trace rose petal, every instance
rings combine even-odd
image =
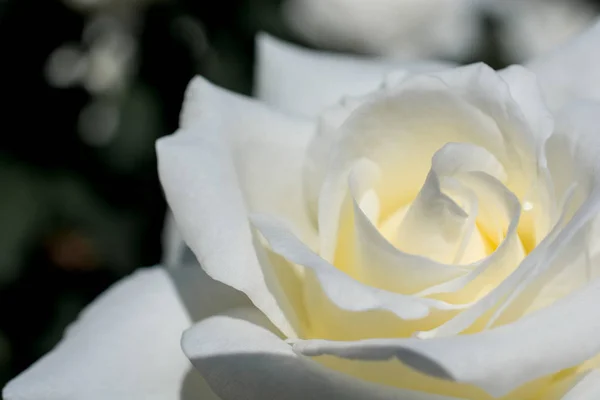
[[[318,121],[317,133],[313,138],[307,150],[304,168],[304,185],[306,198],[312,216],[316,223],[318,216],[318,206],[320,191],[326,176],[332,152],[343,133],[340,127],[359,106],[376,97],[379,92],[367,96],[345,97],[335,105],[324,110],[320,115]],[[403,80],[407,74],[402,70],[399,80]]]
[[[312,204],[318,202],[318,195],[325,176],[330,159],[330,154],[334,147],[344,134],[340,127],[356,109],[367,103],[375,102],[379,98],[391,95],[404,82],[412,75],[405,70],[395,70],[386,75],[383,89],[361,96],[345,96],[335,105],[327,108],[320,114],[317,134],[313,139],[308,149],[305,176],[308,200]],[[524,82],[532,86],[526,79],[514,79],[520,84]],[[537,118],[536,114],[532,112],[531,118]],[[531,91],[522,91],[529,95]],[[520,76],[516,73],[511,75]]]
[[[469,222],[469,215],[450,197],[442,191],[439,177],[430,171],[419,193],[409,207],[397,231],[397,242],[401,249],[410,253],[425,256],[429,255],[433,259],[448,263],[452,263]]]
[[[514,65],[499,71],[499,76],[507,83],[511,96],[518,105],[532,133],[536,136],[539,141],[543,143],[548,139],[553,132],[554,128],[554,120],[552,114],[548,108],[542,93],[542,89],[539,83],[536,74],[521,66]],[[538,156],[543,157],[543,153]]]
[[[201,77],[196,77],[189,84],[181,113],[180,130],[189,132],[198,138],[199,146],[204,139],[222,140],[235,165],[235,170],[248,210],[252,212],[266,212],[281,216],[292,223],[301,235],[303,240],[309,243],[315,240],[316,232],[308,216],[302,188],[302,175],[306,149],[315,132],[315,125],[304,119],[290,117],[272,110],[255,100],[225,90],[211,84]],[[209,131],[208,125],[214,128]]]
[[[203,321],[185,332],[182,341],[183,350],[216,393],[224,400],[254,400],[275,399],[298,400],[310,399],[381,400],[403,399],[410,400],[454,400],[449,397],[396,389],[368,383],[325,368],[310,360],[294,353],[289,345],[272,332],[273,328],[257,310],[242,309],[225,315],[217,316]]]
[[[278,40],[265,34],[257,36],[258,60],[255,94],[261,100],[272,106],[284,111],[310,117],[316,117],[327,107],[335,104],[344,96],[365,94],[375,89],[381,84],[386,73],[399,68],[414,72],[425,72],[450,68],[451,64],[439,62],[415,62],[405,63],[346,56],[308,50]]]
[[[448,380],[476,385],[494,396],[502,396],[521,385],[547,375],[578,365],[600,353],[600,339],[597,334],[600,328],[600,318],[593,310],[593,305],[600,303],[600,279],[582,290],[556,303],[551,307],[532,314],[512,324],[475,334],[423,340],[415,339],[376,339],[353,342],[311,341],[298,341],[294,347],[298,353],[313,356],[328,355],[361,360],[382,361],[395,358],[417,370],[428,375]]]
[[[452,336],[464,331],[477,321],[484,322],[478,329],[485,329],[485,321],[493,320],[495,313],[501,312],[505,308],[509,306],[512,299],[516,298],[532,281],[541,276],[553,266],[556,259],[568,252],[571,243],[578,238],[578,234],[581,230],[586,228],[589,222],[600,210],[600,198],[596,197],[587,200],[570,221],[566,222],[564,213],[553,229],[548,235],[521,263],[512,273],[488,294],[460,314],[450,320],[430,331],[421,333],[419,337]]]
[[[600,21],[598,21],[580,35],[574,38],[563,45],[558,47],[551,52],[528,63],[527,68],[534,72],[538,77],[549,104],[555,111],[569,102],[578,98],[587,98],[600,99],[600,71],[597,67],[600,58],[600,54],[596,51],[600,42]]]
[[[306,268],[304,283],[305,287],[304,301],[309,319],[310,328],[308,334],[314,337],[334,337],[344,340],[352,338],[408,335],[427,326],[436,326],[469,305],[453,305],[441,301],[410,296],[389,292],[362,284],[327,262],[309,249],[281,223],[273,218],[263,215],[252,215],[252,222],[264,237],[273,251],[291,263]]]
[[[342,217],[353,221],[343,221],[340,231],[338,246],[340,250],[336,255],[336,264],[365,284],[394,292],[406,294],[412,294],[420,290],[465,274],[469,270],[457,266],[438,263],[428,258],[400,251],[384,237],[369,219],[358,204],[357,199],[362,198],[364,192],[372,185],[360,181],[365,179],[361,170],[368,166],[372,168],[378,168],[372,163],[362,159],[353,169],[350,175],[350,190],[352,194],[353,208]]]
[[[490,293],[464,312],[430,332],[425,336],[452,335],[463,331],[484,315],[488,325],[495,323],[506,323],[531,310],[537,308],[536,304],[548,304],[543,295],[550,293],[552,301],[569,293],[581,285],[580,279],[576,279],[577,285],[561,286],[560,273],[572,265],[577,270],[585,270],[594,265],[583,259],[581,263],[577,257],[587,257],[597,254],[596,245],[583,253],[574,246],[585,243],[586,233],[597,222],[600,209],[600,200],[597,149],[600,148],[597,120],[597,116],[600,110],[600,103],[592,101],[581,101],[572,104],[557,115],[557,131],[550,141],[548,157],[550,166],[556,164],[556,168],[552,170],[553,180],[559,184],[563,205],[562,214],[552,230],[511,275]],[[597,271],[589,270],[589,277],[597,276]],[[593,244],[596,240],[594,235],[588,244]],[[555,138],[560,146],[552,145]]]
[[[534,136],[537,143],[537,161],[538,167],[537,178],[531,186],[522,201],[534,206],[522,214],[520,229],[520,234],[529,249],[533,247],[550,231],[553,222],[558,218],[559,213],[556,208],[557,204],[560,200],[556,199],[552,190],[553,185],[547,168],[548,164],[544,148],[554,131],[554,119],[546,104],[536,75],[521,66],[511,66],[499,72],[500,77],[508,84],[511,96],[518,105],[529,130]]]
[[[545,308],[589,283],[593,278],[595,270],[588,249],[590,241],[589,227],[593,221],[588,221],[564,242],[553,244],[559,250],[549,251],[543,265],[539,265],[527,271],[522,267],[524,273],[514,285],[510,294],[495,307],[490,309],[491,313],[486,323],[485,327],[506,325],[534,311]],[[556,237],[556,233],[564,226],[565,217],[563,216],[552,233],[552,237]],[[529,267],[533,264],[524,264]]]
[[[209,279],[197,265],[173,271],[173,281],[166,270],[159,268],[141,270],[116,284],[85,309],[76,322],[69,327],[64,338],[56,348],[8,384],[3,390],[3,399],[10,400],[175,400],[186,398],[217,399],[200,376],[190,371],[189,363],[179,348],[180,334],[193,323],[182,301],[182,296],[197,307],[191,314],[196,318],[205,317],[228,308],[247,304],[239,294],[233,293],[222,285]],[[188,288],[179,287],[180,282],[187,282]]]
[[[462,181],[468,184],[477,194],[480,200],[482,221],[493,221],[491,224],[482,223],[481,229],[485,229],[489,237],[498,241],[496,250],[488,256],[474,263],[472,270],[462,276],[428,288],[420,292],[420,296],[429,296],[435,294],[446,293],[441,298],[447,301],[454,302],[474,301],[473,299],[479,298],[488,288],[497,285],[515,269],[523,259],[525,255],[517,231],[521,209],[517,198],[494,178],[484,173],[472,172],[462,177]],[[495,225],[499,220],[501,225]]]
[[[600,131],[596,122],[600,106],[599,102],[581,101],[573,104],[557,114],[557,130],[549,142],[547,148],[553,180],[562,199],[562,220],[578,224],[564,240],[557,239],[546,259],[526,278],[521,277],[518,286],[491,319],[490,323],[497,319],[497,324],[506,323],[522,315],[548,305],[600,276],[600,269],[597,263],[600,252],[600,248],[597,244],[600,237],[598,211],[599,191],[597,151]],[[559,229],[565,224],[558,224]]]
[[[307,243],[315,242],[315,231],[309,219],[302,193],[301,166],[305,149],[312,132],[311,125],[278,114],[250,100],[219,89],[197,77],[188,89],[181,119],[181,132],[157,141],[159,173],[168,201],[183,237],[198,257],[202,266],[211,277],[242,291],[288,335],[294,336],[300,324],[293,305],[282,290],[277,272],[257,258],[253,237],[247,218],[247,211],[266,212],[280,216],[291,222],[296,233]]]
[[[504,167],[508,177],[507,186],[520,198],[525,197],[538,175],[537,155],[541,153],[545,142],[534,135],[518,104],[512,98],[507,84],[491,68],[481,65],[473,65],[457,69],[411,78],[385,96],[360,107],[339,129],[343,130],[329,165],[328,174],[321,189],[319,203],[319,229],[321,242],[320,250],[325,259],[331,261],[336,247],[340,210],[347,188],[347,178],[354,161],[364,157],[378,164],[382,172],[379,187],[375,189],[380,194],[382,215],[387,215],[415,198],[430,168],[430,161],[435,152],[449,142],[468,142],[482,147],[495,156]],[[402,173],[411,170],[410,174]]]
[[[570,389],[561,400],[595,400],[600,398],[600,370],[593,370],[589,372]]]
[[[597,156],[600,145],[600,129],[597,122],[600,109],[600,101],[580,100],[571,103],[557,112],[557,125],[554,137],[558,138],[560,144],[564,144],[563,151],[564,163],[566,167],[564,180],[576,181],[580,188],[586,192],[591,192],[598,183],[598,172],[600,168],[600,163]],[[548,151],[548,157],[553,161],[550,167],[556,167],[552,172],[554,181],[559,174],[559,154]],[[562,186],[569,187],[565,182]]]
[[[378,288],[406,294],[417,293],[422,296],[445,293],[439,298],[454,304],[469,303],[487,292],[489,288],[495,286],[518,266],[524,255],[523,249],[517,233],[520,211],[519,201],[495,178],[476,169],[486,170],[502,177],[501,171],[495,163],[477,163],[482,161],[473,147],[462,144],[451,144],[442,148],[434,158],[434,168],[442,175],[456,173],[458,178],[475,192],[481,200],[480,215],[483,221],[480,226],[497,246],[496,251],[469,266],[459,266],[436,263],[429,259],[400,251],[383,237],[357,203],[377,177],[378,167],[373,163],[364,159],[357,162],[350,175],[350,187],[352,194],[353,209],[344,209],[338,237],[339,250],[335,255],[335,266],[364,283]],[[462,154],[463,163],[453,164],[452,155]],[[465,154],[457,151],[464,146]],[[472,157],[465,155],[468,149]]]

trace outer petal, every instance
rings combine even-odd
[[[302,354],[315,356],[324,355],[334,355],[339,357],[367,361],[384,361],[395,358],[421,372],[431,376],[462,383],[472,384],[482,388],[492,395],[499,397],[528,382],[580,364],[600,354],[600,340],[598,333],[600,326],[600,318],[593,308],[600,301],[600,279],[584,289],[548,308],[508,325],[477,334],[424,340],[414,339],[377,339],[354,342],[306,341],[296,344],[295,349]]]
[[[162,262],[165,266],[169,267],[177,265],[181,262],[187,247],[177,228],[172,212],[167,209],[162,236],[163,258]]]
[[[298,318],[272,267],[264,260],[259,261],[253,235],[247,219],[248,212],[264,212],[280,216],[293,225],[294,230],[305,243],[315,243],[315,231],[309,218],[302,190],[302,165],[305,149],[312,133],[311,125],[279,114],[253,101],[217,88],[197,77],[189,86],[181,118],[181,132],[158,141],[159,174],[169,203],[182,236],[197,256],[202,266],[210,276],[248,294],[251,299],[282,331],[291,336],[298,332]]]
[[[285,111],[305,116],[314,117],[321,113],[324,108],[336,104],[344,95],[363,95],[375,89],[382,84],[387,73],[400,68],[412,72],[428,72],[448,68],[450,64],[439,62],[393,62],[332,54],[304,49],[285,43],[263,33],[257,37],[258,55],[258,63],[255,81],[255,93],[258,98],[270,105]]]
[[[399,390],[364,382],[327,369],[308,359],[294,353],[291,347],[272,332],[264,318],[255,310],[242,309],[232,314],[209,318],[184,333],[182,347],[196,368],[200,371],[214,391],[224,400],[259,400],[270,399],[293,400],[315,399],[374,400],[454,400],[449,397]]]
[[[597,261],[600,254],[599,208],[600,203],[598,173],[600,166],[597,155],[600,144],[600,129],[597,124],[600,102],[588,101],[577,101],[557,113],[557,130],[548,142],[546,149],[549,169],[557,198],[561,199],[562,221],[571,220],[565,228],[561,222],[554,230],[564,236],[548,243],[547,256],[537,268],[530,264],[516,273],[527,272],[527,268],[531,269],[528,277],[509,278],[518,282],[517,287],[489,322],[499,324],[505,324],[561,298],[600,277],[600,266]],[[578,228],[571,226],[574,222],[578,224]],[[533,253],[527,258],[532,259]]]
[[[499,74],[508,85],[511,96],[518,105],[524,117],[532,132],[541,143],[545,142],[552,133],[554,128],[554,122],[553,117],[544,100],[541,87],[535,74],[520,66],[514,65],[500,71]]]
[[[202,146],[212,141],[221,146],[233,163],[237,180],[237,185],[241,188],[246,206],[251,212],[266,212],[279,215],[290,221],[301,232],[303,240],[310,241],[315,233],[309,218],[303,194],[302,181],[303,165],[307,147],[315,132],[315,125],[309,121],[279,113],[249,98],[232,93],[213,85],[199,76],[192,80],[187,89],[180,120],[181,131],[193,134],[195,144]],[[198,148],[197,158],[204,159],[203,148]],[[215,174],[226,165],[215,165]],[[177,221],[177,210],[173,210]],[[169,141],[168,137],[162,141]]]
[[[597,67],[600,61],[600,54],[597,50],[600,45],[600,20],[593,25],[593,26],[577,37],[546,55],[531,61],[527,67],[537,74],[551,107],[556,109],[577,98],[589,98],[600,99],[600,69]]]
[[[187,282],[188,287],[175,286],[167,271],[161,268],[141,270],[115,285],[88,307],[67,331],[64,339],[55,349],[7,385],[3,392],[3,399],[10,400],[173,400],[199,398],[210,400],[218,398],[207,388],[201,377],[190,371],[189,363],[179,348],[180,334],[193,322],[182,301],[209,306],[205,309],[193,309],[193,317],[204,317],[232,306],[238,306],[245,303],[243,297],[237,294],[230,298],[230,290],[206,277],[198,267],[178,269],[174,281]],[[189,291],[193,285],[195,291]]]

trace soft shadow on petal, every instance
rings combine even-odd
[[[168,272],[160,267],[141,270],[116,284],[85,309],[76,322],[67,329],[64,339],[48,354],[8,384],[3,390],[3,399],[10,400],[179,400],[184,378],[190,369],[189,362],[180,350],[179,342],[181,333],[193,323]],[[211,295],[220,292],[219,288],[212,290],[209,282],[200,282],[203,278],[182,267],[185,277],[177,275],[185,279],[190,287],[198,282],[201,294],[196,300],[208,305],[212,304]],[[193,374],[196,398],[212,399],[210,391],[199,375]],[[223,301],[223,306],[245,304],[233,298],[229,303],[222,292],[218,298]],[[211,306],[210,312],[223,311],[221,307]],[[197,317],[210,315],[203,312],[195,312]],[[191,269],[200,270],[197,265]]]
[[[600,318],[594,310],[594,305],[600,303],[600,280],[597,280],[583,289],[557,302],[553,306],[532,314],[512,324],[475,334],[423,340],[415,339],[377,339],[352,342],[314,341],[299,341],[294,349],[302,354],[314,356],[329,355],[367,361],[382,361],[396,359],[425,374],[462,383],[472,384],[495,396],[502,396],[524,384],[578,365],[600,354],[600,339],[597,334],[600,328]]]
[[[168,267],[180,265],[186,252],[187,247],[177,228],[172,212],[167,209],[162,236],[162,241],[163,255],[162,264]]]
[[[289,269],[295,266],[303,268],[305,273],[305,279],[303,283],[304,297],[309,328],[304,337],[325,337],[337,340],[355,340],[368,337],[406,337],[419,330],[430,329],[447,320],[469,305],[452,305],[442,301],[394,293],[365,285],[349,276],[326,261],[310,250],[288,230],[284,224],[277,220],[263,215],[252,215],[252,222],[264,237],[273,251],[287,260]]]
[[[177,269],[168,271],[170,277],[177,291],[179,297],[192,321],[196,322],[229,309],[247,306],[251,306],[251,302],[243,293],[210,278],[202,268],[197,264],[181,266]]]
[[[186,331],[182,339],[183,350],[203,376],[216,394],[223,400],[260,400],[269,399],[302,400],[306,399],[383,400],[403,399],[408,400],[458,400],[450,397],[407,391],[369,383],[342,374],[326,368],[309,359],[294,353],[292,347],[272,332],[272,328],[266,319],[255,309],[238,309],[226,315],[216,316],[203,321]]]
[[[180,397],[178,400],[221,400],[210,388],[200,373],[192,367],[185,376],[185,377],[181,386]]]
[[[242,307],[250,307],[251,303],[244,294],[210,278],[199,265],[195,264],[178,266],[176,270],[169,271],[170,276],[176,288],[181,301],[184,305],[192,323],[203,320],[226,310]],[[181,386],[181,395],[180,400],[220,400],[210,389],[199,372],[192,368],[187,373]],[[187,247],[183,257],[190,252]]]
[[[566,222],[570,221],[558,239],[544,242],[544,247],[550,244],[545,258],[535,260],[538,266],[529,262],[530,274],[519,279],[517,288],[494,316],[498,323],[506,323],[518,318],[522,315],[547,306],[600,277],[600,269],[598,262],[600,255],[600,248],[597,244],[600,237],[599,196],[600,184],[598,180],[600,164],[597,156],[600,145],[600,129],[597,123],[597,117],[600,111],[600,102],[592,101],[577,101],[557,113],[557,130],[549,141],[546,149],[550,172],[555,187],[556,197],[562,199],[561,209],[563,222],[558,225],[561,230]],[[536,258],[540,256],[536,248]]]
[[[414,73],[435,71],[452,67],[453,64],[441,62],[394,62],[341,55],[305,49],[298,46],[286,43],[266,34],[259,34],[257,40],[258,62],[255,79],[255,93],[258,98],[268,104],[281,110],[303,116],[316,117],[327,107],[335,104],[343,97],[349,95],[363,95],[377,88],[382,84],[387,73],[394,70],[403,69]]]
[[[600,370],[592,370],[580,379],[560,400],[596,400],[600,398]]]
[[[307,243],[315,243],[315,230],[310,220],[302,191],[302,165],[305,149],[312,134],[311,124],[287,117],[251,100],[220,89],[197,77],[189,86],[181,118],[181,131],[157,142],[159,174],[168,201],[183,238],[197,256],[202,266],[211,277],[242,291],[288,335],[293,336],[299,331],[299,322],[293,306],[283,291],[273,268],[258,259],[247,217],[247,212],[267,212],[281,217],[292,224],[294,231]]]

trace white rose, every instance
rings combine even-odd
[[[215,282],[195,268],[140,272],[117,285],[88,308],[55,350],[10,383],[2,392],[6,400],[55,399],[424,399],[592,400],[600,395],[600,378],[595,365],[600,349],[600,320],[594,306],[600,301],[597,258],[599,197],[597,150],[599,103],[581,100],[550,113],[537,90],[535,75],[518,66],[497,73],[482,65],[418,73],[406,70],[390,74],[378,91],[372,74],[381,76],[386,67],[288,48],[265,37],[259,42],[262,59],[258,91],[267,105],[219,89],[199,78],[192,82],[187,94],[179,132],[158,142],[161,178],[181,234]],[[567,101],[565,86],[587,88],[585,95],[600,98],[597,72],[582,62],[600,42],[600,24],[558,54],[532,64],[554,106]],[[317,124],[285,113],[312,114],[309,104],[320,105],[344,91],[357,95],[327,110]],[[205,379],[192,372],[178,348],[180,332],[200,320],[183,335],[182,349]],[[371,83],[375,92],[361,96]]]

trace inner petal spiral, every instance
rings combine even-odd
[[[381,173],[378,165],[364,158],[354,165],[349,176],[349,194],[355,207],[345,207],[341,215],[339,238],[334,264],[340,269],[367,284],[396,292],[440,297],[444,300],[461,303],[473,301],[488,292],[498,280],[510,273],[526,255],[517,230],[521,213],[520,201],[504,185],[506,174],[501,164],[486,150],[476,145],[464,143],[448,143],[436,152],[432,159],[431,168],[420,191],[411,202],[399,205],[394,213],[382,217],[380,196],[385,196],[386,185],[381,182]]]

